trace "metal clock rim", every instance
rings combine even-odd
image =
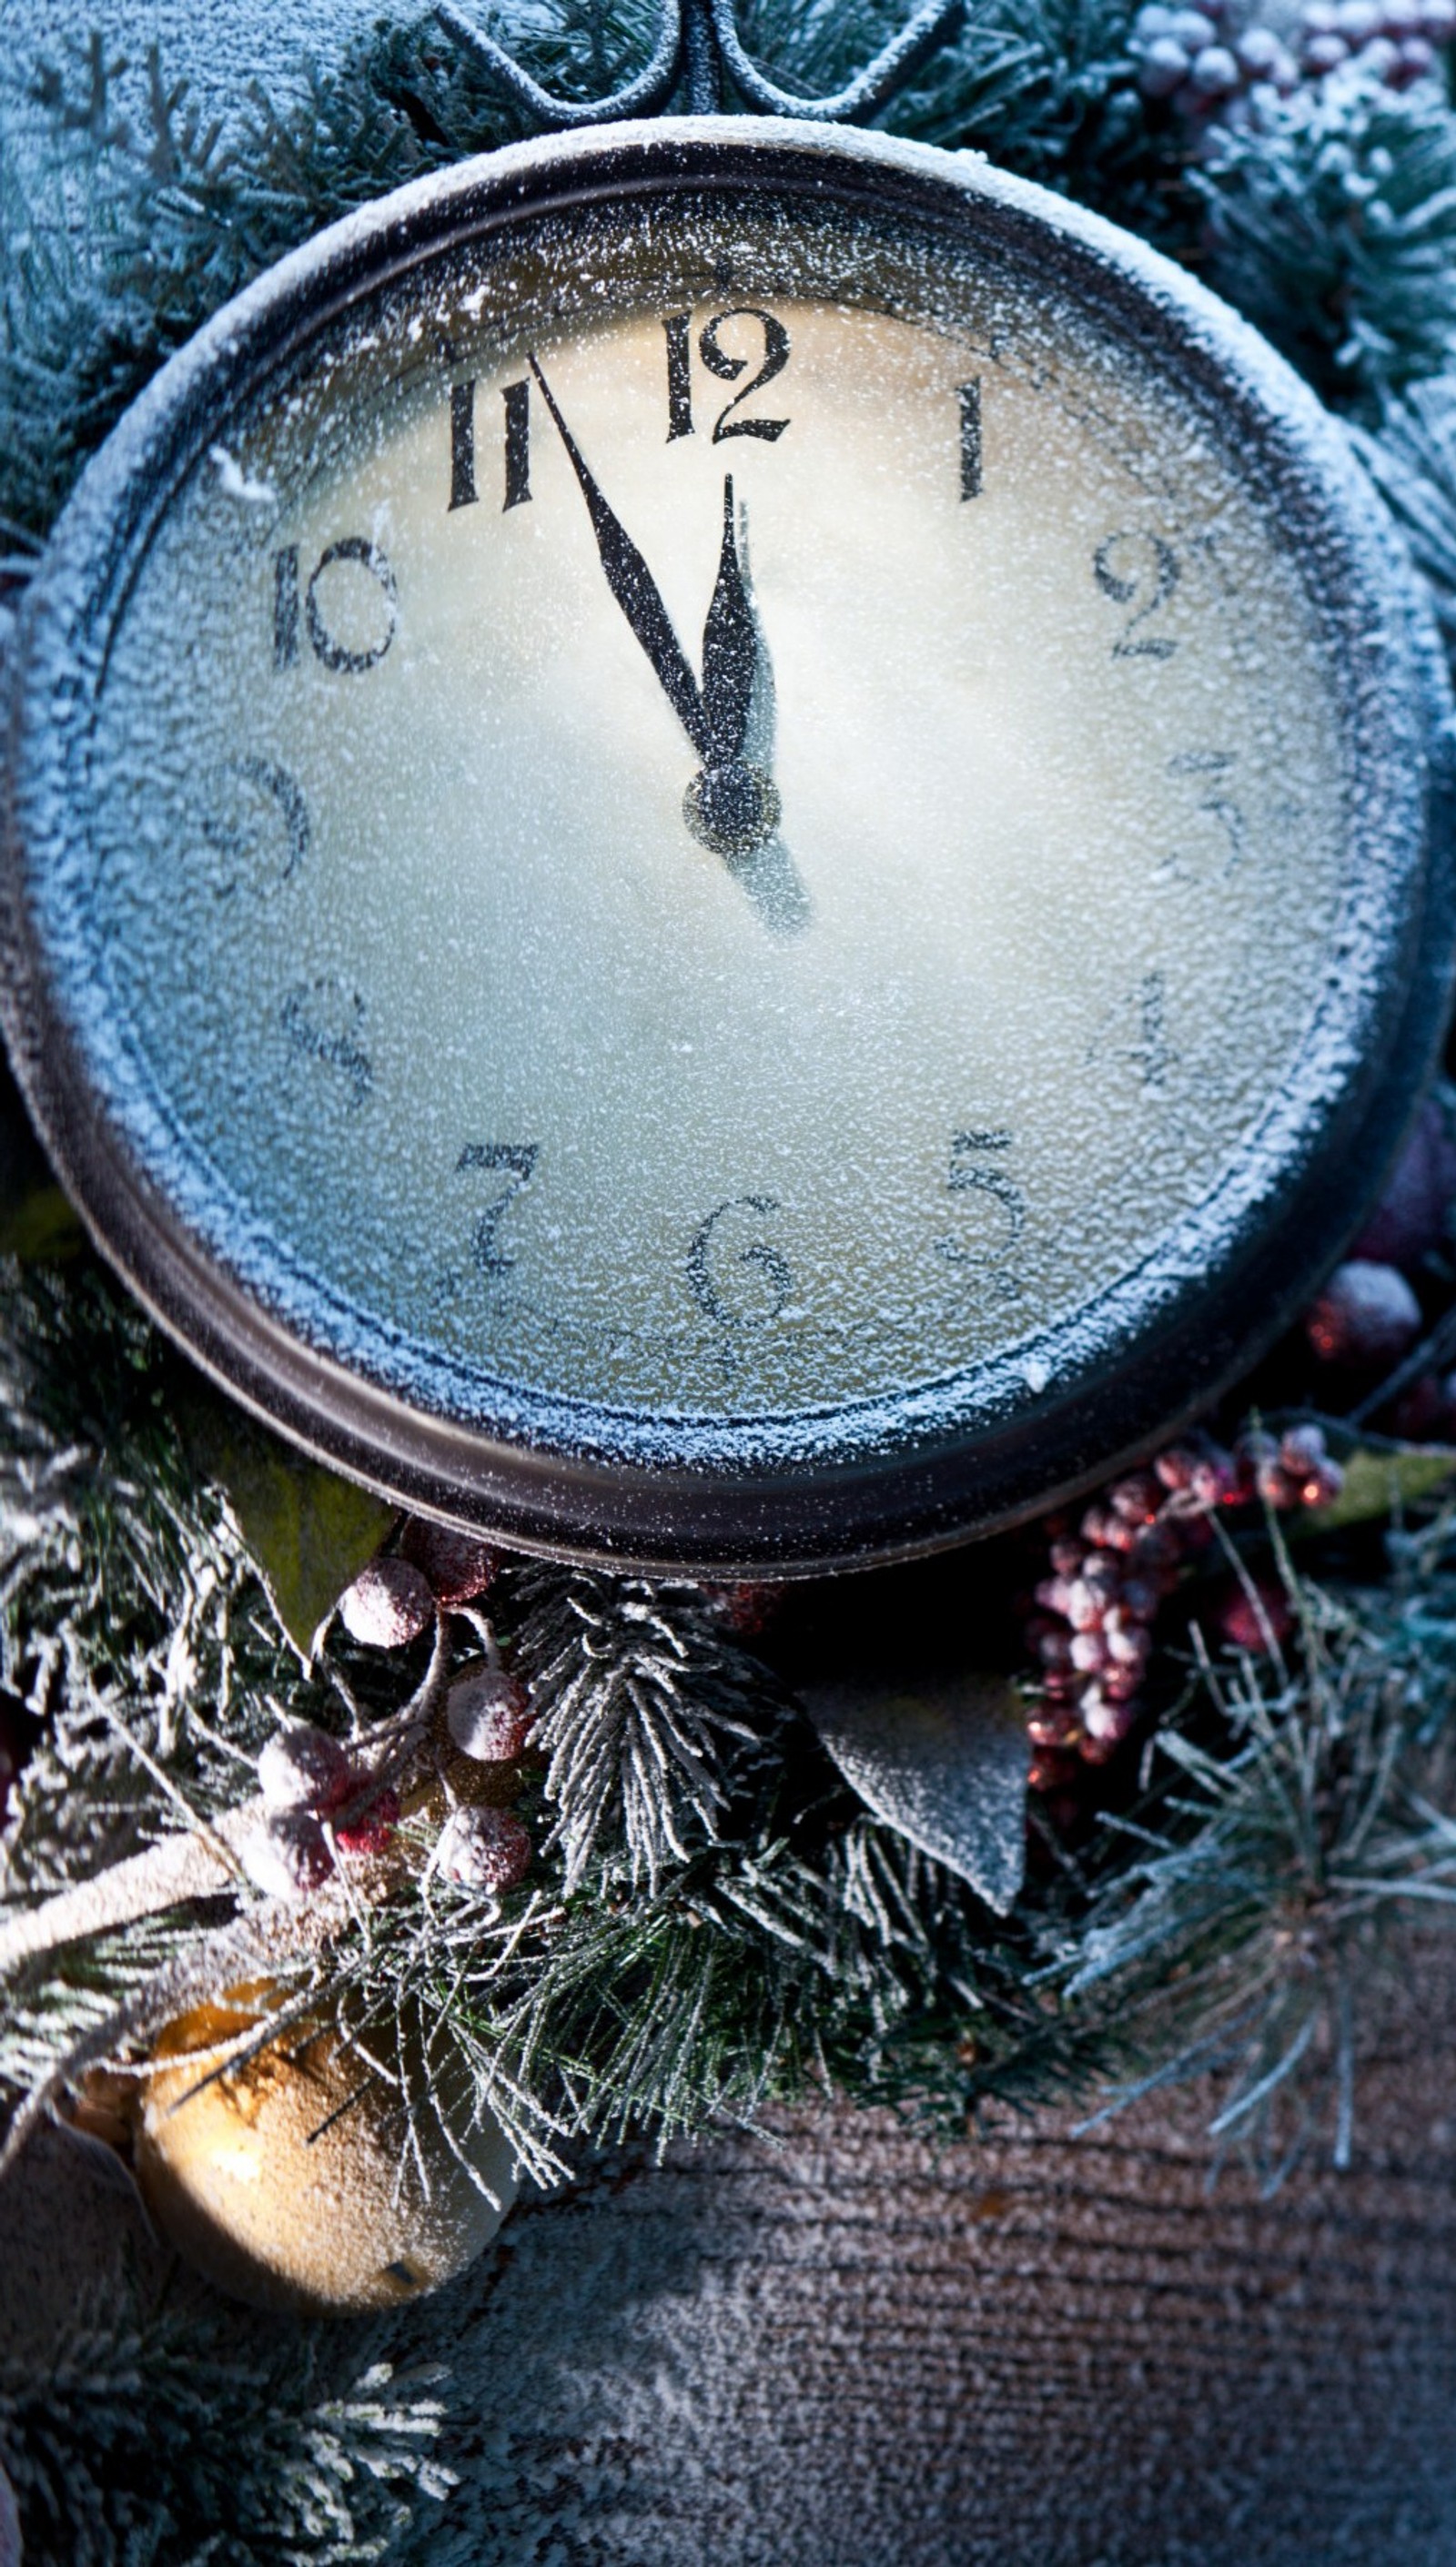
[[[1102,1361],[1069,1401],[1064,1378],[976,1442],[911,1438],[847,1465],[712,1472],[692,1463],[607,1464],[568,1450],[535,1451],[416,1407],[309,1346],[258,1306],[187,1233],[100,1119],[30,927],[23,887],[24,648],[12,690],[2,934],[12,966],[2,1003],[11,1049],[38,1122],[100,1245],[165,1326],[234,1394],[320,1456],[413,1508],[482,1524],[526,1550],[706,1572],[810,1573],[931,1550],[1040,1508],[1086,1485],[1158,1429],[1200,1407],[1284,1325],[1334,1255],[1398,1139],[1406,1105],[1433,1053],[1448,1004],[1456,900],[1451,792],[1445,759],[1431,756],[1426,910],[1382,1057],[1365,1060],[1312,1165],[1296,1174],[1283,1214],[1173,1325],[1140,1337],[1131,1361]],[[1051,224],[1057,254],[1137,323],[1238,390],[1230,345],[1280,376],[1245,327],[1144,245],[1033,187],[921,146],[811,127],[697,118],[550,138],[419,183],[338,225],[257,282],[171,363],[130,417],[145,459],[104,448],[73,499],[25,629],[59,589],[82,620],[117,613],[114,583],[174,486],[175,458],[264,366],[277,366],[340,310],[472,231],[512,224],[549,201],[709,184],[895,200],[898,209],[946,222],[969,203],[1012,234]],[[1271,447],[1283,435],[1286,484],[1362,562],[1387,612],[1365,685],[1403,659],[1407,700],[1424,697],[1421,727],[1435,741],[1450,718],[1439,657],[1333,427],[1290,375],[1282,404],[1245,404]],[[1409,605],[1419,639],[1412,657],[1398,629]],[[1252,1300],[1265,1315],[1255,1331],[1241,1315]]]

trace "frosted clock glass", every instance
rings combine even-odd
[[[85,480],[34,600],[18,674],[10,868],[11,1029],[43,1126],[104,1243],[202,1358],[287,1428],[402,1497],[563,1551],[786,1569],[925,1546],[1048,1497],[1226,1376],[1335,1249],[1392,1144],[1440,1015],[1449,898],[1429,747],[1439,685],[1374,507],[1316,407],[1230,317],[1135,243],[965,157],[782,126],[691,122],[525,146],[391,200],[275,270],[167,370]]]

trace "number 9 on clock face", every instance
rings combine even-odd
[[[1439,906],[1425,749],[1430,681],[1401,639],[1392,568],[1352,475],[1290,379],[1249,379],[1233,323],[1048,200],[904,146],[687,128],[531,147],[428,190],[267,281],[95,472],[61,541],[106,579],[52,583],[33,620],[20,680],[23,777],[11,861],[25,960],[12,1029],[43,1120],[109,1247],[203,1357],[295,1433],[401,1494],[537,1544],[726,1567],[802,1567],[937,1542],[1066,1485],[1209,1384],[1278,1308],[1234,1310],[1278,1243],[1295,1289],[1338,1243],[1338,1193],[1376,1175],[1440,1005],[1414,955]],[[1352,664],[1350,601],[1380,610],[1383,708]],[[85,676],[59,732],[48,707],[68,653]]]

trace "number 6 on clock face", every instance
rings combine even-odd
[[[720,1569],[787,1570],[922,1548],[1045,1501],[1211,1388],[1338,1245],[1395,1134],[1439,1018],[1451,903],[1446,825],[1427,742],[1444,710],[1370,501],[1309,398],[1189,281],[1054,198],[914,145],[704,120],[519,147],[360,217],[261,284],[161,381],[64,524],[17,652],[10,1029],[33,1100],[100,1234],[167,1321],[256,1406],[366,1478],[527,1545]]]

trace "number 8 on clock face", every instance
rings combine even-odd
[[[108,1245],[206,1359],[291,1430],[391,1489],[531,1543],[720,1567],[797,1568],[929,1544],[1047,1496],[1209,1386],[1311,1274],[1379,1169],[1440,1012],[1439,975],[1416,960],[1447,900],[1426,752],[1432,692],[1373,513],[1310,402],[1171,270],[1041,197],[905,145],[689,125],[529,147],[423,191],[269,280],[94,473],[61,546],[107,577],[42,595],[21,672],[22,771],[11,871],[22,967],[11,1026],[42,1118]],[[61,730],[41,709],[69,652],[87,675]]]

